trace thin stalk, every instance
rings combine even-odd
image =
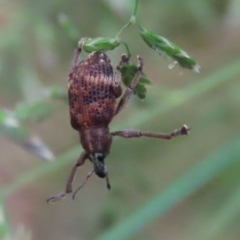
[[[125,46],[127,54],[129,57],[131,54],[128,46],[127,43],[123,42],[120,42]]]
[[[120,30],[116,35],[115,38],[118,39],[122,32],[132,24],[135,24],[136,20],[136,16],[138,4],[138,0],[136,0],[135,3],[134,9],[132,15],[130,19]]]
[[[115,37],[115,39],[118,39],[122,32],[132,24],[131,20],[130,18],[129,22],[122,27]]]
[[[136,17],[137,10],[138,4],[138,0],[136,0],[135,3],[134,10],[132,16],[135,17]]]

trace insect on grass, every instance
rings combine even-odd
[[[123,66],[129,62],[130,56],[124,55],[123,54],[114,74],[110,60],[104,52],[92,52],[86,59],[79,62],[79,57],[84,45],[85,39],[81,39],[79,43],[74,55],[73,62],[69,75],[68,84],[68,90],[71,125],[79,134],[81,144],[84,150],[73,167],[68,178],[65,190],[61,193],[51,197],[46,201],[51,202],[55,202],[61,199],[70,193],[73,193],[72,198],[75,198],[76,193],[85,185],[89,177],[94,173],[99,177],[107,179],[106,180],[108,190],[111,188],[107,169],[105,165],[104,161],[110,150],[113,138],[117,136],[128,138],[148,137],[168,140],[181,135],[187,135],[190,128],[185,125],[169,134],[150,132],[144,132],[137,130],[123,130],[112,132],[111,133],[108,126],[114,117],[125,107],[133,93],[142,75],[143,61],[141,57],[137,55],[138,61],[137,72],[123,94],[121,86],[121,70]],[[93,170],[89,172],[84,183],[73,192],[72,188],[72,184],[77,168],[84,164],[88,158],[93,164]],[[118,97],[121,100],[117,101]]]

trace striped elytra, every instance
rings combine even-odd
[[[69,102],[71,123],[73,128],[79,131],[81,129],[93,127],[103,127],[108,126],[114,115],[115,110],[116,106],[116,96],[114,92],[113,87],[115,79],[114,78],[113,69],[110,61],[107,55],[103,53],[99,52],[94,52],[88,56],[88,58],[78,63],[73,69],[69,76]]]

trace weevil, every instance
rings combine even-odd
[[[185,125],[169,134],[150,132],[146,132],[135,130],[123,130],[110,132],[109,125],[113,118],[125,107],[133,93],[136,86],[142,74],[143,66],[143,61],[141,57],[137,55],[138,63],[137,71],[129,86],[122,95],[121,80],[121,67],[129,61],[130,56],[124,55],[123,54],[114,74],[110,60],[106,54],[102,52],[92,52],[85,60],[79,61],[79,57],[83,47],[85,39],[81,39],[78,44],[78,47],[75,51],[73,61],[68,80],[68,90],[71,126],[79,133],[80,141],[83,148],[83,151],[72,169],[68,178],[65,190],[61,193],[51,197],[46,201],[51,202],[55,202],[63,198],[68,194],[73,192],[72,187],[73,180],[78,167],[80,167],[88,158],[93,164],[93,170],[89,172],[83,184],[75,190],[72,196],[74,198],[76,194],[86,183],[88,178],[94,173],[101,178],[105,178],[107,183],[107,188],[111,189],[107,170],[104,161],[110,150],[113,138],[117,136],[125,138],[131,138],[146,137],[164,139],[168,140],[181,135],[187,135],[190,129],[189,127]],[[120,98],[118,102],[116,100]]]

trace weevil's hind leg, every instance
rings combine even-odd
[[[138,68],[136,73],[133,79],[120,100],[116,109],[115,115],[117,115],[126,105],[130,98],[133,93],[134,89],[138,83],[140,79],[142,72],[143,66],[143,62],[142,58],[139,55],[137,56],[138,60]]]
[[[79,186],[74,192],[72,196],[72,200],[74,200],[77,193],[83,186],[84,188],[84,186],[87,182],[88,180],[94,172],[94,170],[92,170],[92,171],[88,173],[85,180],[82,184],[82,185]]]
[[[131,138],[135,137],[136,138],[144,136],[147,137],[163,139],[169,140],[173,138],[174,137],[176,137],[184,135],[188,135],[188,133],[190,129],[187,125],[183,125],[182,127],[173,131],[172,133],[168,134],[159,133],[149,132],[144,132],[136,130],[125,130],[113,132],[110,134],[113,136],[118,136],[126,138]]]
[[[77,161],[75,165],[73,166],[67,181],[67,184],[64,192],[61,193],[53,196],[47,199],[47,202],[53,202],[51,203],[61,200],[63,198],[68,194],[72,192],[72,183],[76,172],[78,167],[79,167],[84,164],[84,163],[87,158],[87,153],[84,151],[80,156]]]

